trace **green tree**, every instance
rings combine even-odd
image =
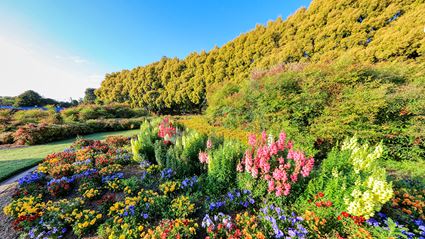
[[[84,103],[88,103],[91,104],[91,103],[95,103],[95,102],[97,98],[96,94],[95,96],[95,90],[97,89],[92,88],[88,88],[85,90]]]
[[[17,96],[15,101],[14,106],[20,107],[27,106],[42,106],[43,104],[43,98],[36,92],[32,90],[28,90],[23,93]]]

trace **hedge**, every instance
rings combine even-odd
[[[144,116],[143,118],[121,119],[111,119],[93,120],[89,120],[83,123],[53,124],[29,124],[18,128],[18,130],[14,133],[13,137],[15,144],[24,145],[24,144],[29,145],[43,144],[59,140],[71,138],[80,135],[84,135],[101,132],[126,130],[139,128],[141,123],[146,119]]]

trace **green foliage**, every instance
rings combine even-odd
[[[155,158],[157,163],[166,168],[170,168],[174,170],[172,171],[178,172],[178,177],[188,176],[201,173],[201,165],[198,158],[198,153],[205,148],[206,136],[198,133],[192,130],[187,129],[183,131],[181,136],[176,138],[176,142],[175,145],[166,145],[161,141],[157,141],[154,143],[155,153]]]
[[[383,205],[393,196],[392,184],[386,181],[386,173],[384,169],[378,166],[378,160],[382,154],[382,145],[379,145],[374,148],[370,148],[367,144],[360,145],[355,137],[345,141],[340,150],[335,147],[329,154],[327,158],[322,162],[320,169],[309,183],[303,197],[298,200],[297,204],[302,207],[306,207],[307,201],[319,192],[324,193],[332,202],[337,211],[346,211],[355,216],[363,216],[367,218],[373,216],[375,212],[379,211]]]
[[[301,142],[300,146],[305,149],[310,148],[315,145],[316,149],[320,147],[322,157],[331,145],[347,136],[357,135],[361,139],[376,143],[383,140],[387,152],[386,157],[397,160],[411,158],[423,157],[425,150],[423,145],[425,134],[423,130],[423,116],[425,86],[417,82],[415,75],[425,75],[425,67],[416,67],[412,65],[354,65],[348,60],[342,60],[335,66],[311,65],[300,71],[289,70],[275,75],[268,75],[260,79],[252,80],[238,88],[226,86],[216,92],[211,98],[210,105],[206,112],[209,121],[216,125],[232,128],[242,128],[257,132],[265,129],[278,130],[283,127],[296,142]]]
[[[253,198],[257,200],[262,199],[268,194],[268,188],[267,181],[265,180],[258,180],[254,178],[253,178],[251,174],[246,172],[242,172],[244,173],[238,173],[237,176],[237,184],[238,188],[242,190],[245,189],[250,190],[252,193]]]
[[[95,102],[97,98],[95,94],[95,89],[93,88],[87,88],[85,91],[85,95],[83,101],[85,103],[91,104],[95,103]]]
[[[84,123],[80,123],[64,124],[60,125],[54,124],[27,125],[19,127],[17,131],[13,134],[14,142],[19,145],[27,144],[28,145],[32,145],[41,144],[74,137],[78,135],[85,135],[99,132],[116,131],[138,128],[143,119],[139,118],[134,119],[110,120],[91,120]]]
[[[209,155],[208,176],[216,181],[216,183],[229,185],[234,185],[236,178],[236,168],[237,162],[243,157],[244,148],[241,144],[235,141],[224,141],[223,145],[219,146],[218,148],[211,151]]]
[[[140,161],[146,160],[152,162],[155,158],[155,151],[154,144],[158,137],[158,127],[159,122],[157,120],[151,121],[145,120],[140,127],[140,132],[137,137],[137,139],[131,139],[131,147],[133,155],[133,160],[137,162],[142,162]]]
[[[15,101],[14,106],[22,107],[23,106],[39,106],[43,105],[43,99],[37,92],[30,90],[28,90],[16,97]]]
[[[96,105],[92,104],[85,105],[81,105],[77,107],[73,107],[65,109],[61,112],[64,119],[68,122],[80,121],[81,122],[92,119],[122,118],[133,118],[137,117],[146,116],[147,114],[145,110],[138,108],[132,108],[125,104]]]
[[[49,116],[49,112],[39,109],[34,109],[32,110],[26,110],[18,111],[14,114],[13,115],[13,120],[21,122],[21,124],[35,123],[39,123],[43,120],[47,119]]]
[[[371,228],[371,232],[374,237],[375,238],[379,239],[396,238],[407,238],[409,237],[402,233],[409,230],[403,226],[396,223],[390,218],[388,218],[387,221],[388,226],[387,228],[379,227],[373,227]]]
[[[414,0],[398,1],[400,0],[378,1],[363,0],[356,2],[349,0],[313,0],[308,9],[302,8],[285,20],[279,18],[264,25],[258,25],[250,32],[243,34],[219,48],[217,47],[208,52],[191,53],[185,59],[170,58],[164,57],[160,60],[145,66],[108,74],[95,94],[104,102],[127,102],[134,106],[145,107],[151,111],[166,113],[177,113],[198,112],[205,108],[206,99],[213,101],[214,96],[209,96],[220,86],[227,85],[232,82],[238,85],[251,76],[258,78],[267,74],[267,68],[276,73],[292,69],[302,70],[305,62],[328,63],[338,58],[351,57],[357,62],[368,62],[372,63],[396,61],[421,62],[425,54],[425,41],[423,37],[423,26],[425,22],[421,14],[423,1]],[[303,115],[296,119],[298,123],[304,123],[303,114],[311,115],[317,113],[313,101],[306,101],[302,108]],[[322,100],[324,96],[316,91],[317,100]],[[289,65],[297,62],[302,64]]]

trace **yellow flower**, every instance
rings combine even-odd
[[[84,228],[89,226],[89,224],[86,220],[83,224],[83,226]]]

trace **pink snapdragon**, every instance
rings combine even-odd
[[[202,164],[208,164],[209,162],[209,157],[207,152],[203,152],[201,151],[198,156],[199,160]]]
[[[256,135],[254,134],[250,134],[248,137],[248,144],[252,146],[253,148],[256,144]]]
[[[211,149],[213,145],[211,139],[208,139],[206,144],[206,148],[209,149]]]
[[[159,126],[158,136],[163,139],[164,139],[164,143],[167,144],[171,143],[171,141],[170,141],[172,138],[176,133],[176,129],[177,128],[173,127],[172,121],[171,123],[167,117],[163,119]]]
[[[273,140],[271,135],[267,141],[267,133],[264,131],[261,136],[261,142],[257,142],[255,134],[251,134],[248,139],[248,143],[252,147],[246,151],[244,157],[237,166],[237,169],[240,173],[244,171],[251,174],[252,177],[256,178],[260,178],[267,181],[268,185],[268,192],[274,192],[278,196],[284,195],[285,196],[289,195],[292,185],[296,183],[301,177],[306,178],[311,172],[314,165],[314,158],[307,158],[303,152],[294,150],[292,141],[287,141],[285,132],[281,132],[277,141]]]

